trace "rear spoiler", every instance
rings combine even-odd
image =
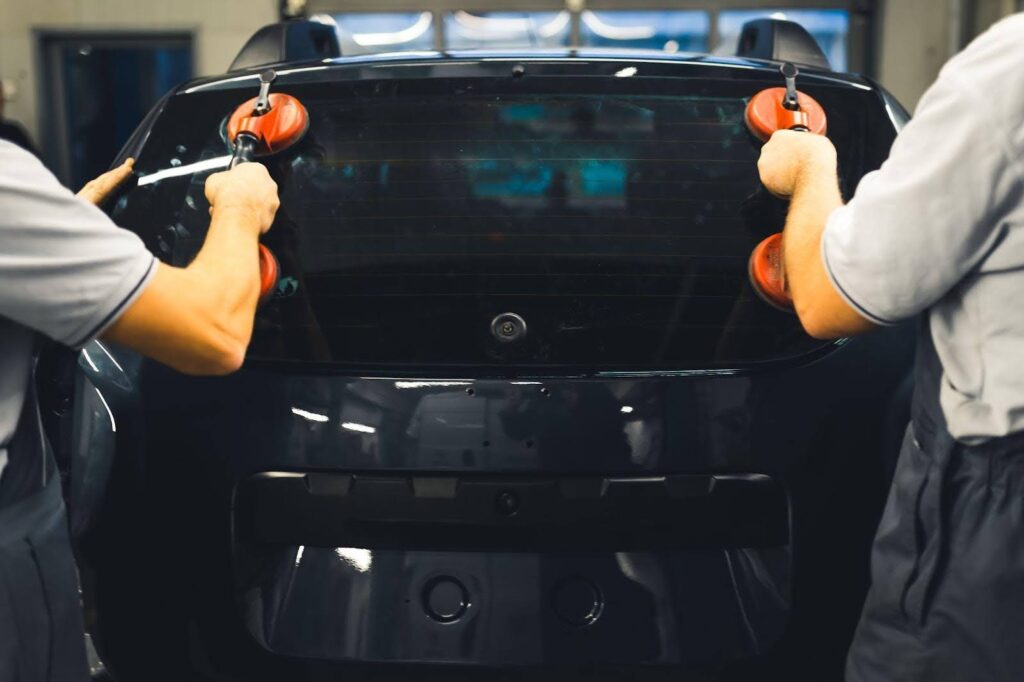
[[[831,66],[826,56],[817,42],[805,28],[796,22],[776,19],[759,19],[748,22],[743,26],[737,46],[736,55],[738,57],[779,62],[788,62],[804,66],[826,70],[831,70]]]
[[[261,28],[246,42],[229,67],[228,72],[259,67],[283,62],[325,59],[341,57],[341,50],[335,27],[321,22],[305,20],[291,20],[268,25]]]

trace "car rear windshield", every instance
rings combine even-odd
[[[419,79],[330,83],[280,88],[301,98],[310,113],[310,129],[299,145],[266,161],[280,187],[282,202],[274,227],[263,239],[279,259],[282,277],[274,298],[259,311],[250,360],[328,363],[379,370],[416,367],[448,372],[484,368],[579,372],[731,368],[800,356],[823,346],[803,333],[796,318],[762,303],[747,282],[748,255],[762,238],[782,228],[786,206],[761,188],[755,167],[761,145],[744,127],[745,100],[765,85],[763,81],[636,78],[626,65],[617,78]],[[184,266],[197,254],[209,225],[204,180],[228,161],[223,121],[252,92],[233,90],[174,96],[156,123],[136,166],[144,178],[115,208],[115,220],[137,231],[165,261]],[[892,138],[870,139],[879,124],[865,94],[848,87],[822,85],[808,90],[830,111],[830,135],[839,149],[847,189],[880,160],[878,151]],[[525,323],[525,333],[510,343],[492,330],[494,319],[511,312]]]

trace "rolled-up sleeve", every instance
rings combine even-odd
[[[987,107],[984,93],[991,88],[1013,87],[1004,81],[1007,73],[1019,72],[1019,63],[1009,71],[1001,61],[1010,57],[999,46],[1012,36],[995,35],[950,62],[921,102],[916,115],[899,136],[883,168],[863,178],[853,199],[831,216],[822,237],[822,257],[833,284],[850,305],[876,324],[895,324],[931,307],[982,262],[1008,228],[1002,221],[1022,198],[1016,143],[1000,110]]]
[[[116,226],[97,208],[79,199],[61,185],[34,157],[10,144],[0,143],[0,315],[72,347],[78,347],[102,333],[139,295],[155,271],[155,260],[137,236]]]

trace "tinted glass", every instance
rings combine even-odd
[[[404,12],[400,13],[348,13],[336,14],[329,17],[336,25],[342,54],[347,56],[371,53],[434,49],[434,31],[432,14],[428,12]]]
[[[471,13],[462,11],[445,14],[444,21],[445,44],[448,49],[554,47],[567,46],[570,40],[570,12],[501,12]]]
[[[848,53],[849,13],[844,10],[829,9],[813,10],[777,10],[755,10],[721,11],[718,16],[718,31],[719,39],[724,48],[723,54],[734,52],[743,24],[751,20],[770,17],[789,20],[801,24],[818,42],[834,70],[839,71],[847,71]]]
[[[755,166],[760,146],[743,125],[744,98],[764,86],[764,81],[620,78],[552,78],[534,76],[520,81],[494,78],[367,81],[292,87],[311,112],[310,132],[298,147],[268,162],[282,190],[282,208],[266,242],[277,254],[284,276],[276,298],[260,311],[251,358],[320,361],[367,367],[429,366],[434,368],[533,367],[571,371],[727,367],[798,355],[821,345],[803,334],[795,317],[770,308],[755,296],[747,281],[747,257],[759,240],[781,228],[786,205],[761,190]],[[173,98],[157,124],[136,166],[148,177],[117,207],[116,220],[137,230],[166,260],[185,265],[199,249],[209,220],[202,182],[228,161],[222,122],[241,98],[236,90]],[[874,94],[843,87],[808,88],[832,113],[830,133],[839,146],[845,178],[853,182],[880,158],[867,143],[870,127],[881,130],[885,122]],[[491,335],[491,320],[508,311],[525,319],[529,333],[520,341],[502,344]]]
[[[582,45],[591,46],[663,50],[667,52],[707,52],[710,21],[708,13],[700,11],[617,11],[584,11],[581,15],[580,35]]]

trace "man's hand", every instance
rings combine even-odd
[[[772,135],[770,141],[763,146],[758,166],[762,182],[771,193],[782,198],[788,198],[793,196],[801,182],[811,176],[833,177],[836,173],[837,157],[835,148],[826,136],[781,129]]]
[[[129,158],[122,165],[109,171],[90,181],[77,193],[78,197],[95,205],[99,205],[131,176],[135,159]]]
[[[279,205],[277,186],[263,165],[258,163],[243,163],[230,170],[214,174],[208,177],[205,187],[205,193],[211,207],[211,217],[221,213],[236,212],[250,217],[252,224],[259,229],[258,235],[264,233],[270,228]]]

